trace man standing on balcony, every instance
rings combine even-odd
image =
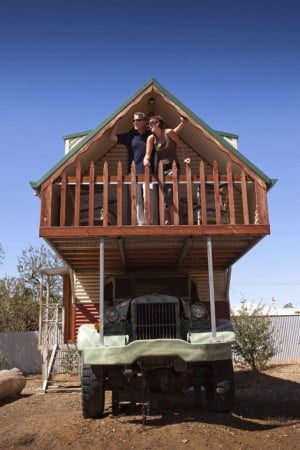
[[[136,168],[136,175],[144,175],[144,164],[143,162],[146,151],[146,142],[148,137],[151,133],[147,125],[147,116],[142,112],[135,112],[133,118],[133,129],[126,133],[117,134],[118,121],[112,129],[110,134],[110,138],[113,142],[122,144],[126,146],[128,153],[128,175],[131,171],[131,165],[134,160]],[[138,225],[144,225],[145,223],[144,203],[145,193],[145,184],[143,183],[137,185],[137,221]],[[158,224],[158,217],[156,187],[153,183],[150,183],[150,220],[151,224]],[[153,153],[150,163],[150,174],[154,174],[154,155]],[[181,116],[181,123],[173,130],[177,133],[183,126],[184,120]]]

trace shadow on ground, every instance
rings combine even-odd
[[[185,396],[163,395],[154,396],[150,402],[150,409],[146,409],[144,405],[128,403],[120,405],[119,420],[140,424],[142,420],[146,426],[161,426],[169,424],[189,422],[199,422],[213,424],[219,424],[238,429],[250,431],[268,430],[297,422],[300,418],[300,383],[280,379],[263,373],[250,372],[239,372],[235,373],[236,395],[235,406],[232,413],[214,413],[205,411],[198,406],[194,405],[192,401]]]

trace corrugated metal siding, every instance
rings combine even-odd
[[[196,283],[198,291],[199,296],[202,301],[209,301],[210,296],[209,289],[209,278],[207,270],[206,272],[190,273],[192,280]],[[225,271],[214,271],[214,283],[215,301],[225,301],[226,297],[227,276]]]
[[[276,344],[276,347],[278,350],[276,354],[271,360],[300,360],[300,316],[270,316],[271,322],[274,329],[274,336]]]
[[[80,136],[68,139],[65,140],[65,153],[67,153],[71,151],[76,145],[86,137],[86,135],[82,135],[84,136]]]
[[[81,274],[77,274],[74,285],[75,289],[75,294],[76,302],[82,302],[80,303],[91,302],[97,302],[99,299],[99,274],[91,273],[83,273]]]
[[[7,356],[10,364],[9,368],[17,367],[25,374],[34,374],[41,373],[41,354],[38,348],[38,331],[33,331],[29,332],[16,332],[0,333],[0,355]]]
[[[222,136],[226,141],[230,143],[233,147],[237,149],[238,147],[238,142],[236,138],[231,138],[226,136]]]
[[[226,300],[226,296],[227,276],[225,271],[214,271],[214,284],[215,302],[216,318],[218,319],[225,318],[230,319],[230,308],[228,300]],[[192,280],[196,283],[198,292],[200,299],[205,305],[210,313],[210,300],[209,283],[208,272],[201,272],[197,273],[192,273],[191,276]]]
[[[123,168],[126,173],[127,167],[127,152],[126,148],[122,145],[118,144],[116,144],[103,158],[96,163],[95,172],[96,176],[102,176],[103,174],[103,166],[105,161],[107,161],[109,165],[109,173],[115,175],[117,174],[117,165],[120,160]]]
[[[84,272],[86,273],[79,273],[75,278],[75,297],[77,303],[88,303],[86,302],[97,303],[99,300],[99,274]],[[209,291],[208,272],[199,272],[197,273],[190,273],[191,277],[196,284],[199,296],[202,301],[209,301]],[[222,271],[214,271],[214,283],[215,297],[216,301],[222,301],[226,300],[226,289],[228,281],[227,279],[226,272]]]
[[[111,148],[111,150],[102,158],[96,164],[96,168],[95,173],[100,176],[103,175],[103,167],[104,161],[107,161],[109,165],[109,169],[110,173],[115,175],[117,172],[117,167],[118,161],[121,161],[125,171],[126,171],[127,167],[127,151],[125,147],[121,144],[117,144]],[[191,165],[192,173],[199,173],[199,168],[200,158],[198,154],[185,144],[184,147],[187,156],[191,158]],[[207,164],[205,164],[206,173],[211,172],[211,167]],[[184,166],[184,164],[180,154],[178,156],[182,169]],[[86,174],[88,176],[88,170]]]

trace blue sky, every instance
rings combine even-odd
[[[300,307],[300,244],[299,233],[300,211],[298,170],[300,165],[300,120],[300,8],[294,0],[265,0],[246,2],[235,0],[195,0],[150,2],[114,0],[105,1],[31,0],[2,0],[0,7],[0,112],[1,150],[0,188],[1,202],[0,241],[5,251],[5,259],[0,269],[0,276],[16,274],[17,256],[31,244],[37,247],[44,242],[38,238],[40,204],[28,182],[37,180],[64,155],[63,135],[94,128],[153,76],[169,91],[213,128],[238,134],[240,151],[271,178],[279,179],[268,195],[271,227],[271,235],[265,238],[232,268],[231,301],[235,304],[242,299],[269,304],[273,296],[280,307],[289,302]]]

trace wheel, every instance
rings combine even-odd
[[[103,368],[102,366],[88,365],[84,364],[83,366],[81,380],[81,404],[83,416],[85,418],[98,418],[103,416],[104,408],[104,400],[105,396],[104,389],[104,381]]]
[[[212,365],[211,378],[209,382],[206,387],[206,394],[210,410],[214,412],[228,412],[232,410],[234,405],[234,375],[232,361],[230,360],[225,360],[223,361],[215,361]]]

